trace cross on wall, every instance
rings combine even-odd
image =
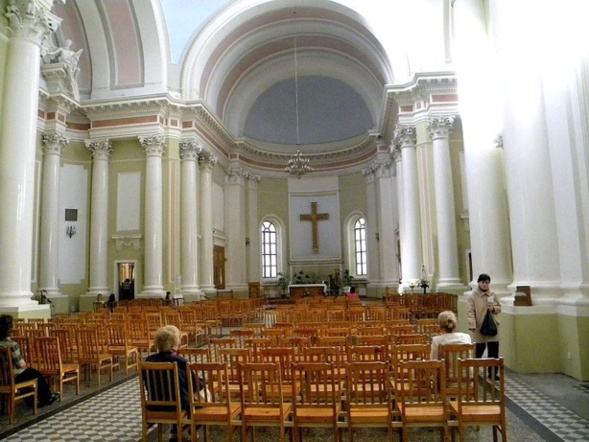
[[[312,225],[312,249],[315,254],[319,253],[319,243],[318,226],[318,222],[324,220],[329,220],[329,213],[318,213],[318,202],[311,202],[311,214],[300,214],[300,221],[310,221]]]

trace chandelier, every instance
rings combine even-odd
[[[314,171],[314,170],[310,165],[310,159],[300,154],[302,153],[297,148],[297,153],[288,160],[285,171],[290,174],[296,176],[296,178],[301,178],[301,176]],[[299,119],[299,107],[298,84],[298,71],[297,48],[296,36],[294,39],[294,69],[295,91],[295,104],[296,126],[296,138],[297,146],[301,145],[300,144]],[[295,11],[292,15],[296,15]]]

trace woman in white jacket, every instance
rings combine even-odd
[[[475,351],[476,358],[481,358],[486,348],[488,358],[499,358],[499,333],[494,336],[483,335],[480,331],[487,312],[491,313],[499,329],[499,322],[496,317],[501,311],[501,306],[494,292],[490,290],[490,276],[486,274],[480,274],[477,281],[479,286],[474,289],[468,298],[468,325],[469,329],[472,333],[473,339],[476,344]]]

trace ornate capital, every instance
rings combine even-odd
[[[200,154],[202,150],[202,146],[196,139],[188,141],[182,142],[180,144],[180,159],[188,161],[197,161]]]
[[[503,149],[504,145],[503,134],[501,133],[499,134],[498,134],[494,140],[495,144],[496,147],[499,148]]]
[[[57,132],[51,132],[43,135],[43,144],[44,142],[43,151],[46,154],[53,154],[60,155],[69,143],[70,139]]]
[[[107,138],[102,140],[86,140],[85,142],[86,146],[91,153],[94,160],[108,160],[112,151],[112,144]]]
[[[451,132],[452,132],[455,119],[455,116],[447,116],[449,117],[430,118],[428,122],[427,130],[432,140],[440,138],[444,138],[448,139]]]
[[[395,144],[401,148],[415,147],[416,139],[416,130],[414,126],[397,125],[394,133],[393,137]]]
[[[212,171],[213,167],[214,167],[218,160],[218,158],[209,152],[207,151],[202,151],[200,155],[199,156],[199,164],[202,170],[205,171]]]
[[[41,2],[34,0],[12,0],[6,7],[5,15],[9,22],[9,30],[14,37],[30,40],[37,44],[41,44],[49,35],[57,30],[62,20],[43,6]]]
[[[239,167],[232,167],[226,170],[228,184],[233,185],[244,185],[246,180],[248,176],[248,172],[243,169]]]
[[[148,156],[157,156],[161,157],[165,152],[166,145],[165,144],[163,135],[152,135],[150,136],[140,136],[139,139],[141,145],[147,157]]]
[[[249,173],[251,174],[248,174],[248,188],[252,190],[257,190],[258,186],[259,181],[260,183],[261,177],[261,176],[253,174]]]
[[[368,180],[369,178],[373,180],[381,165],[380,163],[375,162],[371,164],[366,168],[361,170],[364,177]]]
[[[402,159],[402,155],[401,150],[399,146],[397,146],[393,148],[392,153],[392,158],[395,163],[400,162]]]

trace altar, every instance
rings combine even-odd
[[[292,299],[297,299],[302,298],[306,296],[313,297],[323,297],[327,291],[327,284],[293,284],[288,286],[289,292],[289,297]]]

